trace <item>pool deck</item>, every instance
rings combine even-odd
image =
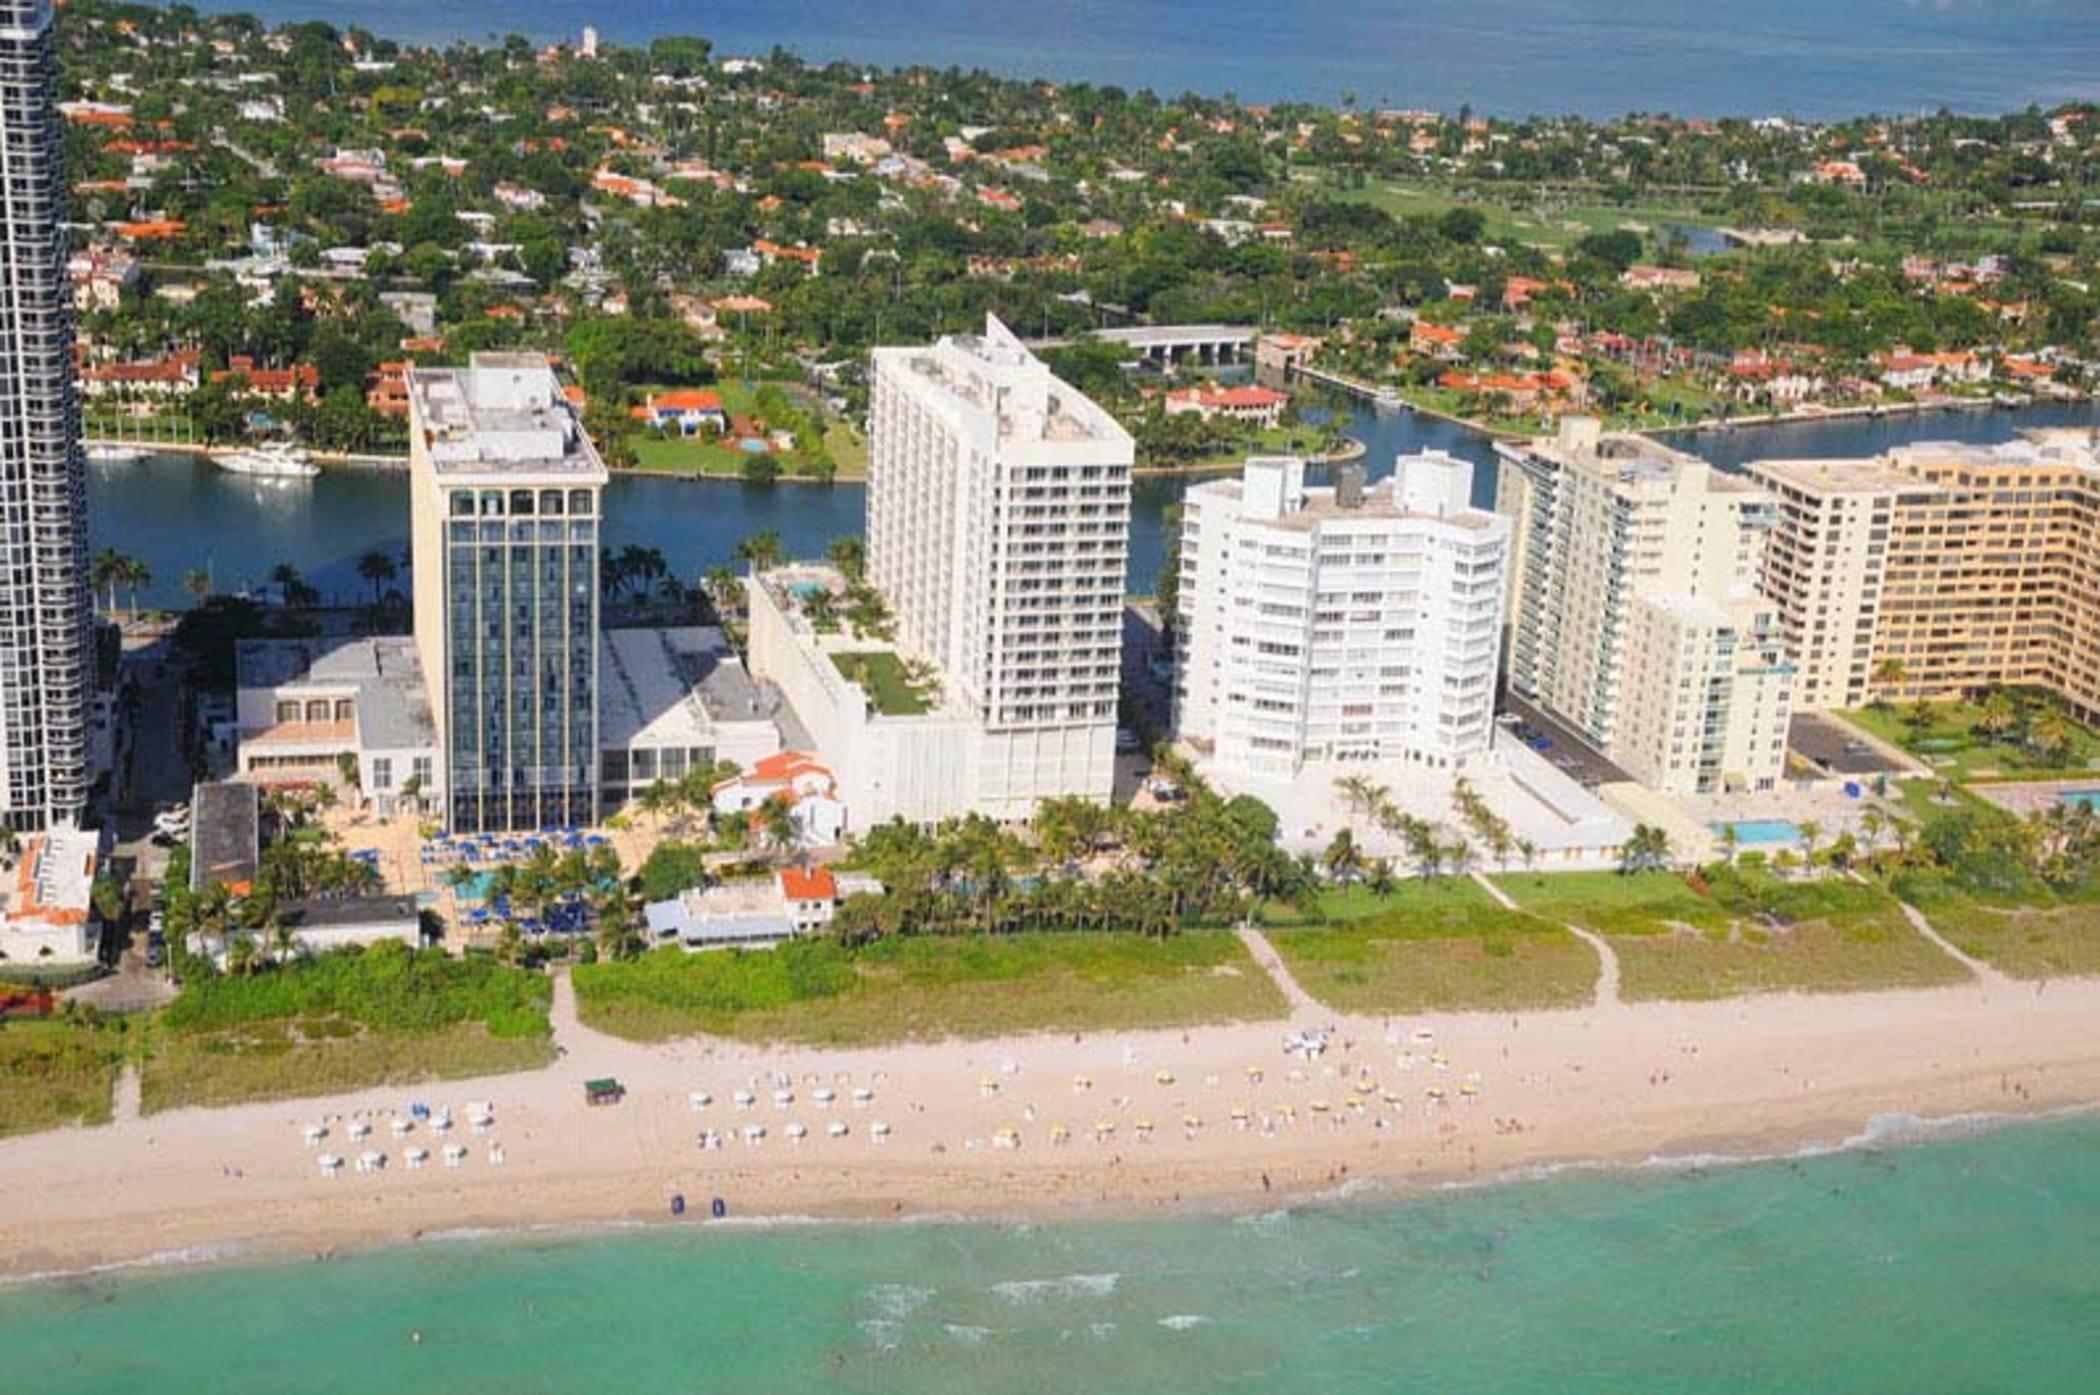
[[[1996,783],[1980,783],[1967,786],[1969,792],[2017,815],[2026,815],[2060,803],[2063,795],[2070,792],[2093,792],[2100,795],[2100,772],[2087,772],[2083,777],[2065,780],[2006,784]],[[2100,800],[2095,800],[2096,812],[2100,812]]]

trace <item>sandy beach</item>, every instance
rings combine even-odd
[[[2039,1113],[2100,1102],[2100,981],[2018,984],[1995,978],[1935,991],[1624,1006],[1610,1000],[1577,1011],[1384,1019],[1336,1018],[1301,1001],[1291,1020],[1181,1032],[1046,1036],[849,1051],[767,1049],[703,1040],[639,1047],[580,1028],[566,981],[557,983],[555,1021],[562,1057],[544,1072],[211,1110],[186,1110],[0,1141],[0,1273],[58,1274],[155,1258],[309,1257],[474,1229],[669,1220],[671,1197],[684,1195],[693,1225],[720,1196],[733,1218],[1105,1215],[1194,1206],[1268,1208],[1345,1186],[1393,1189],[1493,1178],[1560,1163],[1636,1164],[1659,1157],[1758,1156],[1857,1139],[1886,1117]],[[452,1110],[454,1129],[394,1134],[390,1120],[413,1100]],[[623,1103],[588,1107],[581,1083],[612,1075],[628,1088]],[[1287,1033],[1323,1028],[1330,1046],[1317,1057],[1284,1049]],[[469,1126],[469,1100],[494,1107],[486,1133]],[[388,1155],[375,1173],[355,1166],[367,1148]],[[328,1151],[346,1159],[334,1177],[316,1163]],[[466,1148],[458,1167],[441,1162],[446,1143]],[[432,1155],[419,1170],[406,1165],[413,1146]]]

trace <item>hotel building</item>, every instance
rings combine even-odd
[[[0,262],[0,548],[8,584],[0,590],[0,824],[25,831],[75,823],[84,812],[91,782],[89,732],[93,676],[90,600],[87,587],[85,479],[73,358],[72,296],[61,229],[63,136],[56,106],[57,69],[51,0],[0,0],[0,165],[7,175],[0,196],[0,236],[8,253]]]
[[[1240,478],[1199,484],[1185,495],[1180,554],[1180,660],[1175,715],[1177,735],[1211,756],[1220,770],[1260,777],[1292,778],[1308,763],[1399,760],[1453,771],[1486,754],[1492,741],[1496,673],[1511,529],[1509,520],[1471,506],[1472,464],[1438,452],[1401,458],[1395,477],[1366,489],[1360,470],[1344,467],[1334,488],[1307,488],[1304,462],[1294,458],[1252,458]]]
[[[2100,714],[2100,465],[2086,431],[2046,430],[2000,446],[1918,443],[1864,460],[1758,462],[1749,470],[1778,500],[1777,522],[1762,585],[1777,603],[1802,674],[1801,705],[1820,709],[1856,707],[1872,699],[1952,698],[2002,683],[2050,688],[2087,720]],[[1880,681],[1890,668],[1902,677]]]
[[[1499,446],[1497,509],[1515,522],[1507,664],[1510,689],[1571,726],[1639,781],[1678,793],[1773,786],[1783,768],[1792,668],[1780,645],[1778,611],[1754,591],[1777,508],[1764,488],[1639,436],[1603,434],[1594,419],[1564,418],[1558,437]]]
[[[480,352],[465,369],[414,369],[409,378],[415,637],[435,723],[445,815],[454,832],[513,831],[593,823],[599,813],[599,523],[606,472],[543,355]]]

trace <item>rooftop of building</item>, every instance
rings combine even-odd
[[[1210,481],[1194,487],[1191,492],[1244,502],[1251,488],[1261,493],[1253,478],[1266,471],[1281,476],[1274,484],[1283,494],[1281,514],[1252,514],[1250,520],[1279,528],[1310,532],[1330,524],[1413,520],[1439,523],[1478,532],[1489,532],[1508,526],[1500,516],[1470,504],[1472,464],[1438,451],[1412,457],[1402,457],[1396,465],[1405,472],[1411,463],[1420,469],[1441,468],[1453,472],[1449,489],[1466,502],[1451,508],[1452,493],[1438,499],[1435,487],[1407,489],[1398,475],[1362,486],[1351,503],[1343,486],[1309,487],[1302,485],[1304,463],[1292,457],[1252,457],[1245,464],[1242,477]]]
[[[603,462],[585,433],[546,356],[535,353],[485,352],[472,355],[468,368],[416,368],[409,373],[409,391],[416,429],[421,432],[431,468],[440,475],[557,475],[578,483],[603,482],[607,476]]]
[[[988,315],[984,333],[946,336],[930,347],[876,349],[872,356],[882,371],[907,374],[932,390],[931,400],[946,405],[958,419],[993,425],[1001,442],[1096,442],[1131,450],[1131,437],[1112,416],[1073,387],[1059,379],[997,317]]]
[[[1743,476],[1717,469],[1699,456],[1669,446],[1637,432],[1605,432],[1594,418],[1564,416],[1557,435],[1499,447],[1498,451],[1527,453],[1566,467],[1586,469],[1615,479],[1618,484],[1634,487],[1669,487],[1690,476],[1702,478],[1704,490],[1716,493],[1758,493],[1758,485]]]
[[[1748,471],[1777,485],[1816,495],[1839,494],[1876,494],[1928,487],[1915,476],[1892,465],[1884,458],[1876,456],[1845,459],[1796,459],[1756,461],[1745,466]]]
[[[710,627],[610,629],[602,632],[599,712],[601,744],[607,748],[712,746],[718,723],[776,720],[784,704],[778,692],[754,679],[718,628]]]
[[[257,871],[260,851],[260,806],[258,790],[254,785],[232,782],[205,782],[196,786],[192,797],[191,888],[200,892],[216,881],[238,889],[252,883]]]
[[[419,910],[413,897],[392,895],[372,895],[319,898],[292,902],[278,908],[278,917],[291,929],[365,925],[375,923],[416,923],[419,919]]]
[[[836,691],[853,688],[886,720],[953,718],[966,710],[931,659],[904,650],[895,642],[856,632],[845,617],[848,583],[835,567],[823,563],[795,562],[766,572],[753,579],[788,620],[789,632],[798,645],[814,653],[822,662],[816,667],[821,680]],[[811,620],[806,604],[820,591],[833,598],[833,617],[823,629]],[[784,728],[785,744],[791,747],[808,743],[796,739]],[[907,672],[907,666],[923,670],[918,676]]]
[[[329,688],[354,694],[358,740],[367,748],[399,751],[432,745],[436,740],[433,715],[413,639],[402,635],[359,638],[323,637],[241,640],[236,652],[237,683],[240,689]]]
[[[92,913],[92,890],[99,866],[101,839],[97,831],[60,826],[24,839],[14,877],[0,880],[0,921],[33,920],[54,924],[83,924]]]

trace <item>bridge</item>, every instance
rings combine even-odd
[[[1212,324],[1127,327],[1097,330],[1082,337],[1087,340],[1115,344],[1136,350],[1140,356],[1160,363],[1177,362],[1193,357],[1200,363],[1230,363],[1252,349],[1259,332],[1254,326]],[[1040,339],[1029,341],[1032,349],[1052,349],[1070,346],[1072,339]]]
[[[1338,389],[1369,401],[1380,408],[1396,408],[1404,404],[1396,391],[1392,386],[1374,384],[1335,372],[1300,363],[1293,366],[1289,372],[1296,377]]]

